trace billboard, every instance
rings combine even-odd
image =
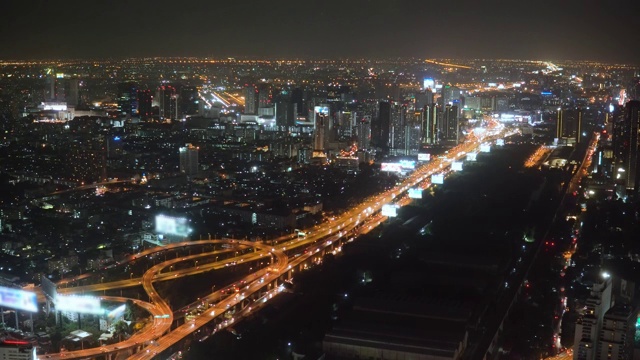
[[[496,144],[498,146],[504,146],[505,142],[504,143],[504,139],[497,139]]]
[[[412,160],[400,160],[399,163],[402,169],[407,169],[414,170],[415,168],[416,162]]]
[[[488,144],[481,144],[480,148],[480,152],[487,153],[489,153],[491,149],[491,146]]]
[[[477,153],[468,153],[466,156],[466,161],[476,161],[477,159]]]
[[[423,190],[419,188],[411,188],[408,190],[408,194],[409,198],[416,199],[422,199]]]
[[[443,184],[444,182],[444,175],[442,174],[433,174],[431,177],[431,183],[434,184]]]
[[[429,89],[434,90],[435,88],[435,80],[432,78],[424,78],[423,81],[423,89],[425,90]]]
[[[5,287],[0,287],[0,306],[14,309],[32,312],[38,312],[37,300],[37,296],[34,292],[29,292],[18,289],[14,289]]]
[[[95,297],[91,296],[63,295],[58,295],[58,296],[55,302],[56,310],[61,311],[66,311],[80,313],[90,314],[94,314],[99,315],[104,313],[104,311],[101,307],[101,303],[100,298]]]
[[[461,171],[463,170],[462,166],[463,164],[462,162],[454,161],[451,165],[451,170],[454,171]]]
[[[397,216],[397,212],[398,206],[393,204],[386,204],[382,206],[381,213],[384,216],[392,217],[396,217]]]
[[[430,154],[428,153],[424,154],[418,154],[418,161],[430,161]]]
[[[400,163],[381,163],[381,169],[382,171],[395,172],[402,172],[402,165],[401,167]]]
[[[43,293],[51,300],[52,300],[56,299],[57,295],[57,285],[50,280],[44,275],[42,275],[41,278],[41,288]]]
[[[175,235],[179,236],[184,237],[188,236],[192,230],[188,226],[188,222],[186,218],[181,218],[168,216],[160,214],[156,216],[155,221],[155,232],[160,234],[169,235]]]

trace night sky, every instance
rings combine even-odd
[[[437,0],[228,0],[109,0],[3,0],[0,12],[0,59],[88,58],[158,56],[180,56],[313,57],[317,58],[362,57],[384,58],[402,56],[468,58],[585,59],[640,64],[640,10],[636,0]]]

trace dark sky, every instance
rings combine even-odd
[[[3,0],[0,15],[0,59],[168,56],[223,56],[318,57],[384,57],[405,56],[471,58],[588,59],[640,64],[640,13],[637,0],[436,0],[197,0]]]

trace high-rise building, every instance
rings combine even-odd
[[[257,114],[258,103],[257,90],[254,85],[246,85],[244,89],[244,95],[245,101],[244,114]]]
[[[460,88],[450,85],[446,85],[442,87],[442,92],[443,106],[448,104],[454,106],[460,107],[462,97]]]
[[[361,149],[367,149],[370,147],[371,139],[371,116],[367,115],[359,120],[357,124],[357,135],[358,147]]]
[[[441,120],[437,126],[439,131],[440,139],[447,142],[451,144],[457,144],[459,139],[458,138],[458,107],[447,104],[442,110]]]
[[[191,144],[187,144],[183,147],[179,147],[180,163],[180,172],[184,173],[187,175],[193,175],[197,174],[199,170],[198,155],[198,151],[199,149]]]
[[[573,360],[592,360],[596,359],[598,341],[602,326],[605,313],[611,308],[612,288],[612,283],[611,278],[605,278],[600,282],[593,285],[589,298],[586,301],[586,309],[584,313],[577,321],[575,331],[574,349]]]
[[[597,347],[596,360],[628,360],[633,358],[634,346],[635,326],[637,319],[637,309],[630,305],[626,304],[616,305],[608,310],[604,316]]]
[[[625,132],[623,141],[628,143],[627,155],[625,153],[624,164],[624,168],[626,172],[626,188],[634,193],[637,193],[639,189],[638,183],[639,161],[640,141],[639,143],[640,132],[640,101],[636,100],[627,102],[625,106],[624,121]]]
[[[317,152],[324,152],[325,148],[326,137],[329,130],[330,114],[328,105],[324,104],[325,105],[315,106],[314,109],[313,119],[314,127],[314,146],[313,150]]]
[[[80,83],[79,79],[75,78],[68,80],[68,82],[69,88],[66,99],[67,105],[72,106],[77,106],[79,103],[80,98],[79,95],[79,87]]]
[[[438,118],[441,112],[439,106],[432,102],[431,104],[424,106],[423,110],[422,127],[422,141],[423,145],[436,145],[438,141]]]
[[[305,98],[304,94],[305,92],[300,88],[296,88],[292,90],[291,95],[291,103],[295,105],[296,107],[296,113],[293,115],[296,116],[300,114],[305,114],[307,113],[305,103]]]
[[[153,99],[151,91],[147,89],[143,90],[137,90],[138,114],[141,119],[146,119],[151,118],[153,114],[152,109],[152,101]]]
[[[379,101],[379,107],[378,114],[371,126],[372,130],[372,145],[384,149],[388,149],[390,140],[391,114],[391,103],[387,101]]]
[[[424,107],[434,103],[434,95],[430,88],[420,92],[416,94],[415,99],[415,108],[418,109],[423,109]]]
[[[267,107],[271,105],[272,103],[272,96],[273,98],[272,88],[271,84],[267,83],[260,83],[258,86],[258,107]]]
[[[178,119],[178,96],[175,87],[168,85],[163,85],[158,88],[156,95],[156,99],[158,106],[159,110],[159,114],[160,120],[173,120]]]
[[[121,83],[118,86],[117,102],[118,106],[118,111],[121,115],[130,116],[138,116],[138,84],[131,82]]]
[[[565,139],[570,142],[580,143],[583,139],[583,111],[579,106],[578,108],[568,109],[564,109],[560,108],[558,111],[556,129],[556,137],[560,140]]]
[[[179,113],[181,117],[185,117],[187,115],[193,115],[198,113],[199,107],[199,97],[197,88],[194,86],[185,86],[180,89],[179,104],[180,104]]]

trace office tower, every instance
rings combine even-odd
[[[571,142],[580,143],[583,139],[583,109],[579,108],[565,109],[560,108],[558,111],[556,129],[556,137],[559,139],[567,139],[567,142]]]
[[[575,331],[574,349],[573,360],[592,360],[596,359],[596,351],[605,313],[611,308],[612,286],[611,278],[608,277],[593,285],[589,298],[586,301],[586,309],[582,316],[577,320]]]
[[[244,95],[245,101],[244,114],[257,114],[258,100],[256,87],[253,85],[246,85],[244,89]]]
[[[423,107],[422,130],[423,134],[422,137],[422,141],[423,145],[436,145],[438,141],[438,118],[440,114],[440,110],[439,106],[434,103],[432,103]]]
[[[362,117],[362,119],[358,121],[357,126],[357,135],[358,147],[361,149],[367,149],[370,147],[371,137],[371,116],[367,115]]]
[[[627,94],[630,100],[640,100],[640,77],[636,76],[634,77],[633,77],[627,90]]]
[[[185,144],[185,147],[179,147],[180,163],[180,172],[184,173],[187,175],[193,175],[197,174],[199,169],[198,158],[198,148],[190,144]]]
[[[412,111],[407,114],[407,120],[405,123],[405,136],[404,143],[405,147],[404,151],[405,155],[415,155],[419,152],[421,145],[421,137],[422,131],[423,115],[422,111]]]
[[[258,86],[258,107],[267,107],[272,104],[272,95],[273,97],[271,84],[267,83],[260,83]]]
[[[431,105],[434,101],[434,97],[433,93],[430,89],[426,89],[426,90],[420,92],[416,94],[415,99],[415,108],[418,109],[422,109],[426,106]]]
[[[454,106],[460,107],[461,103],[461,92],[460,88],[450,85],[445,85],[442,89],[443,106],[448,104]]]
[[[56,74],[55,85],[55,101],[60,102],[65,102],[66,98],[67,90],[65,86],[65,75],[61,73],[57,73],[59,74]]]
[[[378,114],[375,120],[372,124],[372,145],[378,147],[382,148],[384,150],[389,148],[390,135],[391,117],[391,103],[386,101],[380,101],[379,104],[379,109]]]
[[[48,73],[45,78],[44,99],[45,102],[48,102],[55,101],[56,91],[55,92],[56,80],[55,75],[52,73]]]
[[[152,97],[151,90],[147,89],[143,90],[138,89],[136,94],[138,106],[137,112],[138,116],[142,119],[147,119],[152,117]]]
[[[442,110],[442,114],[441,119],[443,120],[439,122],[438,126],[438,130],[440,133],[440,139],[454,144],[458,144],[458,110],[457,106],[453,106],[448,103]]]
[[[633,358],[634,346],[635,326],[637,319],[637,309],[629,304],[617,304],[608,310],[604,316],[598,342],[596,360],[627,360]]]
[[[79,79],[69,79],[68,82],[69,87],[66,100],[68,106],[77,106],[79,103],[79,83],[80,83]]]
[[[626,188],[635,193],[638,191],[638,176],[639,158],[638,153],[640,150],[639,146],[640,128],[640,101],[636,100],[627,102],[625,107],[624,120],[623,124],[624,128],[623,134],[624,138],[622,141],[628,143],[627,154],[624,154],[624,168],[626,171]]]
[[[314,146],[313,150],[317,152],[324,152],[325,148],[326,135],[328,131],[330,119],[329,109],[328,105],[324,104],[325,105],[315,106],[314,109],[313,119],[314,127]]]
[[[199,107],[199,97],[197,88],[194,86],[185,86],[180,89],[179,102],[179,113],[181,117],[186,117],[186,115],[193,115],[198,113]]]
[[[126,83],[122,83],[118,84],[118,92],[117,97],[118,111],[121,115],[130,116],[136,116],[138,113],[138,101],[137,97],[138,88],[137,84],[130,82]]]
[[[294,88],[291,94],[291,103],[295,105],[297,113],[293,115],[297,116],[299,114],[306,114],[304,95],[304,91],[300,88]]]
[[[156,95],[157,104],[158,104],[160,120],[173,120],[178,119],[178,109],[177,105],[178,97],[175,87],[168,85],[163,85],[158,88]]]
[[[406,105],[401,106],[391,105],[391,121],[390,148],[392,149],[392,153],[396,155],[407,155],[404,153],[405,145],[405,133],[406,115],[407,109]]]

